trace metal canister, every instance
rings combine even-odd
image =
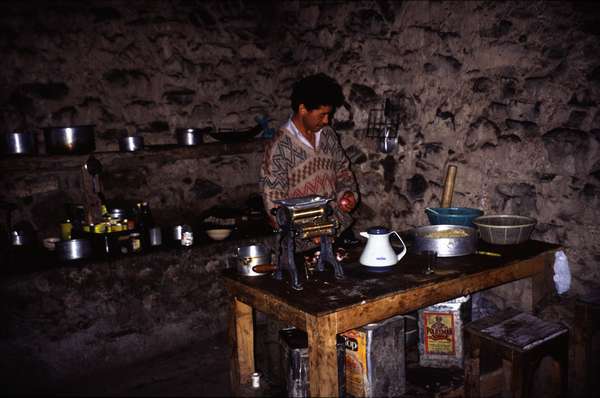
[[[419,310],[419,366],[443,368],[455,366],[462,369],[464,363],[463,326],[471,320],[471,296],[464,296],[445,302],[436,304]]]
[[[131,233],[129,236],[131,248],[131,252],[136,253],[141,251],[142,250],[142,246],[140,233]]]

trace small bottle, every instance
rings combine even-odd
[[[71,238],[72,227],[73,227],[71,222],[70,219],[66,219],[63,223],[60,224],[61,235],[61,239],[64,240],[70,240]]]

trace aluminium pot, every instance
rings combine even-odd
[[[57,127],[48,127],[44,128],[44,136],[46,151],[49,154],[87,154],[95,151],[95,144],[94,125],[81,125],[79,126]]]
[[[272,264],[270,250],[263,245],[259,244],[243,246],[236,249],[233,255],[237,260],[237,270],[240,275],[249,276],[259,276],[268,274],[275,270],[275,268]]]
[[[72,239],[60,241],[55,244],[55,250],[59,259],[66,261],[85,259],[91,257],[93,252],[92,248],[92,244],[90,240],[84,239]]]
[[[37,149],[36,145],[36,141],[34,133],[30,131],[25,131],[19,132],[15,131],[4,135],[2,145],[2,153],[8,155],[20,155],[35,154]]]
[[[177,144],[181,146],[193,146],[201,144],[203,141],[203,133],[208,129],[188,128],[177,128],[176,131]]]
[[[119,139],[119,150],[122,152],[133,152],[138,151],[143,149],[144,145],[144,140],[142,136],[127,136]]]
[[[413,250],[417,253],[428,251],[436,252],[438,257],[452,257],[472,254],[476,251],[477,237],[476,229],[467,226],[451,225],[432,225],[419,227],[412,230],[414,241]],[[467,235],[459,237],[429,237],[433,234],[446,232],[453,230],[459,230]]]

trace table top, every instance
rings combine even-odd
[[[490,287],[528,276],[526,270],[519,274],[518,269],[521,262],[561,249],[560,245],[531,240],[518,245],[488,245],[479,241],[478,250],[499,253],[500,257],[477,254],[473,254],[465,256],[438,258],[432,274],[425,275],[425,258],[409,251],[397,265],[389,268],[386,272],[373,272],[370,267],[361,266],[358,262],[342,263],[345,275],[343,280],[335,280],[331,266],[327,264],[325,272],[314,272],[310,279],[302,278],[303,290],[297,291],[291,288],[289,273],[284,270],[283,280],[276,280],[270,275],[251,277],[238,275],[235,269],[225,270],[223,275],[230,290],[235,294],[244,290],[266,295],[308,314],[320,316],[371,301],[405,292],[408,294],[412,291],[446,282],[456,281],[459,285],[463,279],[467,285],[469,277],[478,274],[486,275],[498,270],[503,275],[495,280],[483,281],[479,285]]]

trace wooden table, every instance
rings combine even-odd
[[[233,270],[226,270],[224,274],[225,285],[233,297],[233,329],[230,336],[233,349],[232,368],[232,391],[238,391],[239,386],[247,384],[254,370],[254,353],[253,308],[308,332],[310,392],[312,397],[335,396],[338,392],[336,345],[336,334],[370,323],[380,321],[395,315],[407,313],[430,305],[524,278],[531,278],[531,308],[525,309],[531,311],[552,286],[552,267],[555,251],[561,249],[559,245],[530,240],[524,244],[508,246],[493,246],[479,245],[478,249],[501,253],[501,258],[477,254],[451,258],[438,258],[434,274],[424,275],[423,258],[410,252],[390,272],[372,272],[356,263],[344,264],[345,280],[335,280],[330,266],[324,273],[316,273],[309,281],[303,280],[303,291],[296,291],[291,288],[287,273],[282,281],[278,281],[269,276],[251,277],[240,276]]]

